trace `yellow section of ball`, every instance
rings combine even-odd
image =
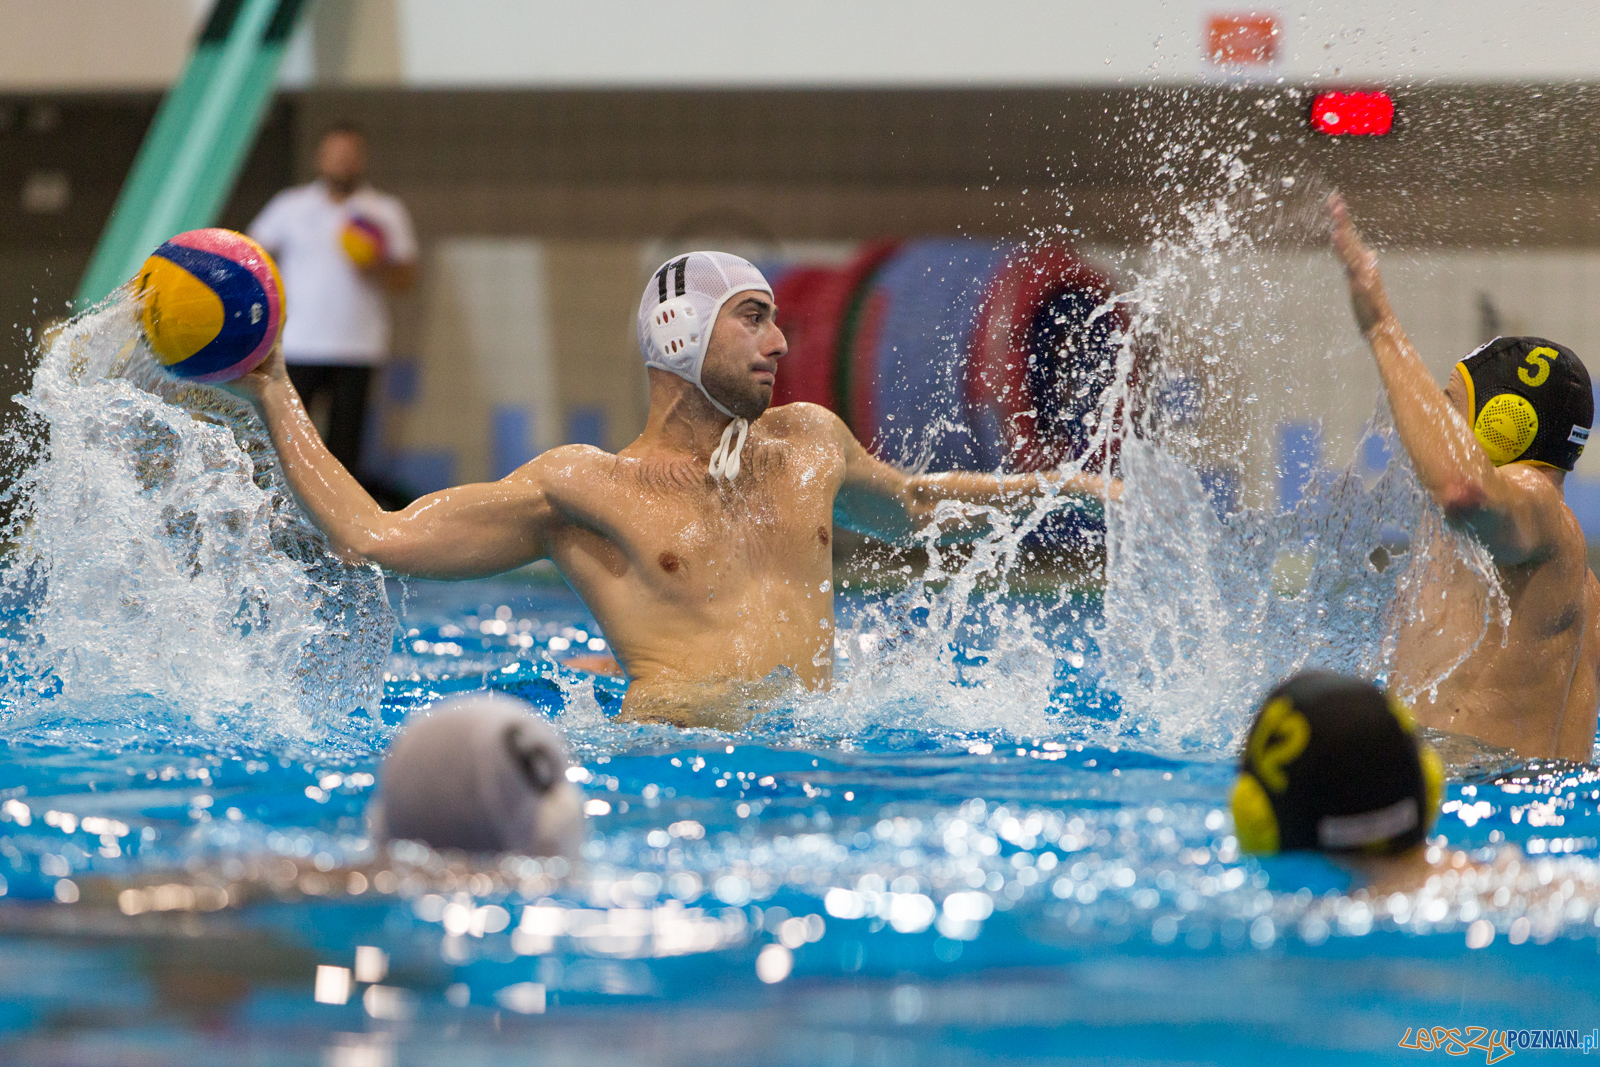
[[[378,262],[382,251],[380,244],[366,229],[354,222],[345,226],[341,234],[341,241],[344,251],[352,262],[360,269],[368,269]]]
[[[1493,463],[1498,466],[1512,462],[1522,455],[1533,442],[1538,432],[1538,416],[1532,404],[1521,396],[1511,393],[1503,393],[1493,397],[1482,406],[1473,427],[1475,435]]]
[[[141,304],[140,319],[152,351],[163,365],[172,366],[194,355],[218,336],[224,324],[225,312],[222,300],[205,282],[174,262],[158,255],[147,259],[138,276],[137,288]]]

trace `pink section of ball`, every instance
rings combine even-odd
[[[384,231],[373,220],[361,215],[352,215],[348,224],[365,232],[377,242],[382,243],[385,238]]]
[[[170,238],[171,243],[219,255],[242,266],[255,276],[266,294],[268,323],[262,342],[240,361],[211,374],[195,376],[191,380],[203,383],[213,383],[231,381],[249,373],[266,358],[280,334],[284,310],[282,285],[275,265],[262,247],[245,235],[228,229],[215,227],[187,231]]]
[[[186,380],[207,384],[221,383],[235,380],[249,373],[265,360],[271,349],[271,343],[264,341],[245,358],[230,366],[209,374],[190,376]]]

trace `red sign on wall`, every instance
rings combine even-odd
[[[1269,65],[1277,60],[1281,38],[1280,22],[1276,14],[1252,11],[1212,14],[1206,18],[1206,56],[1214,65],[1228,67]]]

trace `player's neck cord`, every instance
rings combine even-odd
[[[714,480],[726,478],[730,483],[737,478],[741,468],[741,454],[748,435],[749,423],[745,418],[735,417],[724,429],[719,444],[710,457],[709,472]]]

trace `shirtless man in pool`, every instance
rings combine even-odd
[[[1436,702],[1424,696],[1414,701],[1412,711],[1425,726],[1472,735],[1530,757],[1592,758],[1600,694],[1600,583],[1589,569],[1584,534],[1563,496],[1564,479],[1582,450],[1594,417],[1588,373],[1574,353],[1541,338],[1498,338],[1459,362],[1442,392],[1405,335],[1389,303],[1375,260],[1350,221],[1339,196],[1330,199],[1335,248],[1346,267],[1354,315],[1372,350],[1400,438],[1420,481],[1453,526],[1474,535],[1489,552],[1512,611],[1506,632],[1496,619],[1470,656],[1440,684]],[[1481,578],[1457,564],[1426,595],[1423,620],[1401,633],[1396,662],[1402,688],[1438,676],[1482,626],[1486,591]]]
[[[723,253],[696,253],[669,261],[649,280],[640,306],[639,337],[649,373],[650,408],[644,433],[616,455],[582,444],[551,449],[498,482],[462,486],[425,496],[399,512],[385,512],[326,450],[285,373],[279,353],[230,388],[252,402],[268,428],[293,495],[346,560],[371,562],[398,574],[439,579],[471,579],[551,558],[594,615],[630,680],[622,712],[630,717],[688,724],[727,723],[764,679],[785,668],[809,688],[826,688],[832,676],[832,537],[834,524],[900,542],[934,521],[941,502],[956,502],[939,520],[945,538],[978,537],[988,528],[983,508],[1026,509],[1044,493],[1059,492],[1091,505],[1120,488],[1098,478],[1055,473],[1001,476],[963,472],[910,475],[874,458],[832,412],[804,402],[769,409],[778,361],[787,352],[770,286],[752,264]]]

